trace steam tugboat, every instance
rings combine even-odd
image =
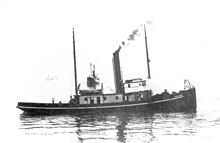
[[[147,81],[140,78],[126,80],[123,82],[121,73],[120,62],[120,58],[119,54],[121,47],[118,48],[113,54],[113,64],[115,84],[115,88],[116,92],[113,94],[103,94],[103,86],[101,83],[101,88],[97,90],[97,85],[99,85],[99,79],[95,73],[95,66],[91,64],[90,66],[91,70],[91,75],[87,79],[87,87],[90,89],[80,89],[80,87],[77,83],[77,77],[76,56],[75,47],[74,32],[73,28],[73,52],[74,62],[75,84],[75,94],[69,103],[38,103],[18,102],[17,108],[21,109],[27,114],[41,115],[42,114],[46,115],[57,114],[71,114],[91,112],[101,111],[106,112],[112,111],[115,112],[133,111],[144,112],[148,111],[155,112],[196,112],[197,105],[196,100],[196,90],[194,86],[192,86],[188,80],[184,80],[184,90],[181,90],[178,92],[169,93],[165,90],[162,94],[153,95],[152,90],[147,89]],[[148,52],[146,31],[144,26],[145,41],[148,73],[148,79],[151,79],[150,73],[150,69]]]

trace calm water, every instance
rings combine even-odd
[[[206,99],[198,101],[199,104],[197,113],[123,113],[119,114],[113,113],[80,115],[67,115],[45,116],[37,116],[33,117],[20,114],[18,115],[20,140],[24,142],[58,142],[68,143],[79,142],[112,142],[150,142],[154,143],[170,142],[219,142],[220,140],[219,132],[220,130],[220,113],[219,104],[220,98],[214,99]]]

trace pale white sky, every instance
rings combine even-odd
[[[72,49],[72,27],[75,26],[75,34],[77,55],[78,73],[78,83],[85,82],[89,72],[89,63],[93,62],[96,66],[97,71],[105,86],[114,89],[113,83],[112,54],[118,47],[122,41],[126,42],[129,35],[133,30],[138,28],[147,21],[153,21],[151,25],[147,25],[148,42],[152,80],[151,86],[155,92],[160,91],[167,87],[169,91],[183,88],[183,80],[186,78],[190,80],[193,85],[197,87],[198,98],[203,96],[213,96],[218,87],[219,75],[220,71],[219,66],[219,40],[220,34],[219,2],[207,0],[186,0],[182,1],[170,0],[165,1],[161,0],[152,1],[150,0],[112,0],[108,1],[100,0],[40,0],[36,1],[30,0],[0,0],[1,49],[0,54],[0,77],[2,94],[7,95],[0,98],[12,98],[15,103],[22,100],[32,100],[34,96],[36,101],[44,99],[50,102],[53,95],[58,100],[69,99],[69,94],[74,92],[73,66]],[[121,58],[124,78],[133,78],[140,77],[145,78],[146,66],[143,62],[138,62],[145,60],[145,54],[143,33],[134,42],[130,42],[130,46],[123,47],[121,51]],[[58,78],[52,81],[46,81],[45,78],[49,76]]]

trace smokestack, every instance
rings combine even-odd
[[[115,85],[116,93],[119,94],[124,93],[123,83],[121,74],[120,61],[119,53],[121,49],[120,45],[119,47],[113,54],[113,65],[114,75]]]

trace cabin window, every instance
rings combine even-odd
[[[97,97],[97,104],[100,104],[101,102],[100,97]]]
[[[143,99],[143,95],[141,94],[139,94],[139,101]]]
[[[130,84],[128,84],[128,88],[130,88]]]
[[[125,101],[129,101],[129,96],[127,94],[125,97]]]
[[[141,86],[141,83],[139,83],[139,86]]]
[[[118,100],[118,96],[116,96],[115,99]]]
[[[90,104],[94,104],[94,98],[92,96],[90,99]]]
[[[108,98],[104,97],[102,98],[105,100]]]
[[[87,98],[84,98],[84,101],[87,101]]]

